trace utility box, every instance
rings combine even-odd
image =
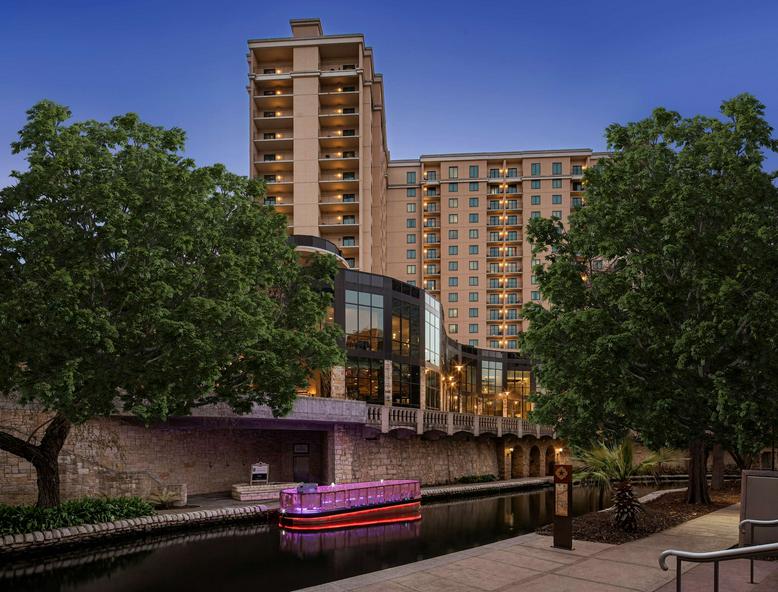
[[[778,520],[778,471],[764,470],[742,470],[740,519]],[[747,525],[740,535],[741,543],[747,545],[774,543],[778,542],[778,527],[754,527],[753,536],[751,527]]]
[[[249,484],[252,485],[264,485],[269,483],[269,465],[263,462],[259,462],[251,465],[250,479]]]

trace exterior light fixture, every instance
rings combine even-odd
[[[276,117],[280,117],[282,113],[279,111],[277,111],[276,113],[275,111]]]
[[[277,73],[275,74],[281,74],[282,72],[280,68],[277,68],[275,72]]]
[[[277,95],[281,95],[282,93],[282,91],[281,90],[277,90],[275,94]]]
[[[276,155],[276,160],[280,160],[282,159],[282,155]]]

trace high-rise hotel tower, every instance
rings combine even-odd
[[[582,171],[604,155],[588,149],[576,149],[421,155],[418,159],[391,161],[388,156],[382,75],[375,73],[373,53],[360,34],[324,35],[319,19],[291,20],[291,38],[249,40],[250,145],[251,175],[266,181],[267,201],[287,216],[290,234],[321,236],[335,243],[350,266],[363,271],[385,274],[426,289],[439,299],[444,313],[446,332],[462,344],[515,351],[522,326],[522,304],[542,298],[532,278],[533,255],[524,235],[524,222],[534,216],[566,218],[582,201]]]

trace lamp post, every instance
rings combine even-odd
[[[462,371],[464,366],[460,363],[455,365],[455,369],[457,370],[458,374],[457,381],[457,385],[458,399],[461,405],[461,399]]]

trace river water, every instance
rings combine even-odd
[[[532,531],[552,520],[553,489],[545,489],[422,504],[422,521],[347,529],[322,533],[281,531],[276,525],[258,524],[205,528],[184,533],[151,536],[140,539],[6,564],[0,563],[0,589],[23,592],[132,592],[141,591],[190,592],[232,590],[288,591],[407,563],[493,542]],[[574,491],[574,515],[601,509],[602,499],[597,490],[577,487]],[[640,495],[652,489],[635,488]]]

